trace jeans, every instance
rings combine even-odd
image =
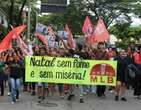
[[[60,93],[61,91],[61,94],[64,90],[64,85],[62,84],[58,84],[58,89]]]
[[[73,95],[76,94],[77,91],[79,95],[80,100],[82,97],[83,99],[83,85],[77,85],[77,88],[76,85],[69,85],[71,86],[69,90],[69,95]],[[79,91],[74,90],[77,89]]]
[[[91,91],[92,93],[96,93],[96,91],[97,87],[94,85],[91,86]]]
[[[12,101],[14,101],[15,103],[16,99],[19,99],[19,95],[20,83],[20,78],[18,79],[10,78],[11,88],[11,93]]]
[[[11,85],[10,76],[8,79],[8,84],[10,94],[11,92]]]
[[[83,85],[83,92],[89,92],[89,85]]]

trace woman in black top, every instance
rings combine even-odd
[[[18,60],[16,54],[15,56],[14,54],[13,59],[10,63],[9,61],[10,73],[10,79],[11,89],[12,103],[13,105],[17,100],[18,102],[19,96],[20,83],[21,73],[20,62]]]
[[[118,101],[119,100],[119,96],[121,96],[121,100],[123,101],[127,101],[125,97],[123,96],[125,93],[126,87],[125,72],[128,65],[132,63],[132,59],[128,56],[127,57],[127,52],[126,54],[125,50],[121,50],[118,57],[114,59],[117,60],[117,80],[116,93],[115,100]]]

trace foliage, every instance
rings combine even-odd
[[[135,16],[141,17],[141,2],[137,2],[134,6],[133,13],[134,11]]]
[[[113,24],[113,21],[117,21],[118,23],[124,21],[129,22],[127,23],[131,22],[131,19],[129,15],[127,14],[132,13],[132,11],[134,8],[135,3],[138,1],[141,1],[139,0],[86,0],[87,2],[87,8],[92,14],[93,12],[93,15],[96,21],[99,17],[99,16],[103,16],[103,18],[107,27],[109,27],[112,22]]]
[[[9,24],[14,25],[18,25],[22,23],[22,17],[21,19],[22,13],[22,12],[25,6],[27,6],[30,1],[32,4],[32,9],[35,9],[36,1],[38,0],[7,0],[3,1],[5,0],[0,0],[0,4],[1,2],[0,7],[4,12],[5,12],[8,17],[8,20]]]
[[[39,10],[36,8],[36,4],[37,0],[0,0],[0,9],[4,11],[7,17],[8,21],[8,29],[11,30],[11,29],[10,25],[17,26],[21,24],[22,24],[23,20],[22,15],[23,10],[26,5],[27,7],[30,1],[31,4],[31,9],[32,7],[31,12],[31,27],[32,33],[35,29],[36,21],[35,17],[36,19],[36,12]],[[4,32],[3,35],[5,36]]]
[[[53,24],[57,26],[55,27],[61,27],[65,24],[68,23],[71,28],[75,34],[82,34],[82,27],[86,16],[88,15],[90,16],[92,20],[94,25],[96,25],[96,23],[99,17],[102,16],[105,22],[107,29],[113,22],[116,24],[118,23],[122,24],[127,23],[131,24],[132,23],[131,18],[132,17],[128,15],[132,13],[138,12],[140,13],[141,11],[136,9],[137,1],[139,2],[141,0],[70,0],[70,4],[68,6],[66,13],[60,14],[51,14],[39,17],[39,21],[45,24]],[[141,5],[138,4],[138,7],[141,7]]]
[[[0,27],[0,37],[2,40],[4,36],[8,33],[8,29],[7,29],[4,27]]]
[[[141,27],[140,26],[136,27],[132,27],[128,25],[130,24],[127,23],[123,23],[125,24],[120,25],[122,24],[117,24],[111,27],[110,28],[110,33],[114,35],[119,39],[122,41],[118,42],[117,43],[118,48],[119,46],[122,47],[127,47],[130,42],[134,41],[134,42],[140,39],[141,37],[141,33],[140,35],[141,31]]]
[[[81,29],[86,16],[86,15],[90,15],[87,13],[88,12],[84,10],[85,4],[84,6],[83,0],[70,0],[70,4],[69,4],[65,13],[58,14],[58,13],[46,15],[39,17],[39,22],[46,24],[52,24],[58,29],[62,29],[66,23],[67,24],[69,25],[69,26],[75,34],[79,34],[82,33]],[[79,4],[79,8],[78,6]]]

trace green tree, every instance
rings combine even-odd
[[[35,27],[36,23],[36,12],[39,12],[39,9],[36,8],[36,2],[39,0],[0,0],[0,9],[4,11],[7,16],[8,22],[8,30],[6,29],[4,28],[2,29],[6,31],[4,32],[9,32],[7,31],[12,29],[11,28],[10,25],[14,25],[17,26],[21,24],[22,24],[23,20],[22,22],[23,17],[22,19],[22,13],[25,6],[28,6],[29,1],[31,5],[32,10],[31,8],[31,31],[34,32],[36,25]],[[5,33],[3,33],[2,36],[5,36]]]
[[[40,22],[47,25],[50,24],[51,24],[57,28],[58,29],[62,28],[66,25],[64,24],[68,24],[69,26],[75,34],[80,34],[82,33],[81,29],[82,31],[82,26],[85,19],[86,15],[89,15],[87,11],[85,9],[84,11],[85,4],[83,2],[85,1],[81,0],[70,0],[70,4],[69,4],[65,13],[60,13],[62,14],[58,13],[60,14],[56,13],[54,15],[54,13],[47,15],[46,15],[39,17],[39,22]]]
[[[137,2],[134,6],[133,12],[135,13],[135,16],[140,17],[141,17],[141,2]]]
[[[131,16],[128,16],[132,13],[139,12],[141,11],[136,9],[137,2],[141,1],[141,0],[70,0],[70,4],[68,6],[66,13],[60,14],[52,14],[45,16],[40,17],[39,21],[44,23],[47,24],[51,23],[52,24],[56,23],[57,27],[59,25],[63,25],[66,23],[68,23],[72,29],[75,34],[80,34],[82,33],[81,29],[82,30],[83,23],[87,15],[90,16],[94,24],[96,24],[97,21],[100,16],[103,16],[103,18],[107,28],[114,22],[115,23],[119,23],[124,24],[125,22],[130,24],[132,22],[131,20]],[[139,4],[138,5],[139,8],[141,5]],[[46,20],[43,19],[47,18],[46,19]]]
[[[115,24],[115,25],[110,27],[110,29],[109,29],[111,34],[115,35],[117,38],[118,39],[122,40],[119,42],[117,42],[117,46],[123,47],[127,47],[130,42],[139,40],[141,37],[140,32],[141,34],[141,27],[139,26],[135,27],[131,27],[130,24],[126,23],[122,24]]]
[[[130,16],[127,14],[132,13],[132,11],[136,2],[141,0],[86,0],[87,2],[87,10],[91,12],[92,14],[93,12],[93,16],[96,22],[97,19],[98,21],[99,16],[103,16],[103,18],[105,22],[107,28],[109,27],[112,22],[113,24],[113,21],[115,21],[119,22],[120,19],[124,19],[129,22],[131,22]]]
[[[22,23],[22,14],[24,7],[28,5],[29,2],[33,3],[30,5],[32,5],[32,9],[35,9],[36,4],[37,0],[0,0],[0,4],[1,2],[0,7],[3,11],[4,9],[4,11],[8,16],[8,23],[12,25],[15,24],[13,25],[18,25]]]

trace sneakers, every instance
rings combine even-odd
[[[118,101],[119,100],[119,96],[115,96],[115,101]]]
[[[7,95],[10,96],[11,94],[9,91]]]
[[[33,90],[31,93],[31,96],[35,96],[36,94],[35,90],[34,92]]]
[[[84,101],[82,97],[80,100],[80,103],[84,103]]]
[[[88,94],[86,93],[88,92],[83,92],[84,95]]]
[[[122,96],[121,101],[125,101],[126,103],[127,100],[124,96],[123,98]],[[115,101],[119,101],[119,96],[115,96]]]
[[[104,98],[106,98],[106,95],[103,93],[101,97]]]
[[[70,100],[76,95],[69,95],[68,98],[68,100]]]
[[[121,101],[125,101],[126,103],[127,100],[124,96],[123,98],[122,96]]]
[[[67,89],[66,91],[65,89],[65,95],[69,94],[68,93]]]
[[[141,100],[141,97],[139,96],[135,96],[135,99]]]
[[[62,99],[64,99],[64,96],[62,95],[59,97]]]
[[[12,101],[11,104],[15,104],[15,101]]]
[[[19,102],[19,99],[16,99],[16,102]]]
[[[44,101],[45,97],[43,97],[39,96],[38,99],[39,99],[38,103],[42,103],[40,102]]]
[[[114,90],[112,90],[108,91],[112,94],[114,93]]]

